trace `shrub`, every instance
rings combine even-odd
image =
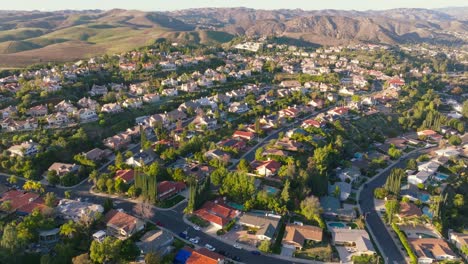
[[[377,199],[383,199],[388,195],[388,191],[384,188],[379,187],[374,190],[374,197]]]
[[[223,235],[227,232],[223,229],[220,229],[215,233],[219,236]]]
[[[394,222],[392,225],[391,225],[393,229],[398,236],[402,244],[406,250],[410,258],[410,262],[411,264],[415,264],[418,263],[418,259],[417,257],[410,246],[405,235]]]

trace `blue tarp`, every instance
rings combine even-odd
[[[175,257],[174,263],[177,264],[185,264],[187,260],[191,255],[192,253],[186,250],[182,249],[180,250],[179,250]]]

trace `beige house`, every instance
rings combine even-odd
[[[107,235],[115,237],[119,239],[124,240],[130,237],[136,233],[144,229],[145,225],[144,221],[138,218],[121,211],[112,209],[105,216],[104,222],[106,223],[107,231]]]

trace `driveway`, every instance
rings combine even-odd
[[[287,257],[292,257],[295,251],[295,249],[287,247],[282,246],[281,250],[281,254],[279,255]]]

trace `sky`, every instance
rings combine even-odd
[[[445,7],[464,6],[468,5],[467,0],[318,0],[214,0],[76,0],[3,0],[0,6],[0,10],[38,10],[45,11],[71,9],[83,10],[86,9],[101,9],[106,10],[115,8],[128,9],[134,9],[148,11],[165,11],[192,8],[215,7],[247,7],[259,9],[293,9],[300,8],[306,10],[335,9],[348,10],[377,10],[397,8],[436,8]]]

